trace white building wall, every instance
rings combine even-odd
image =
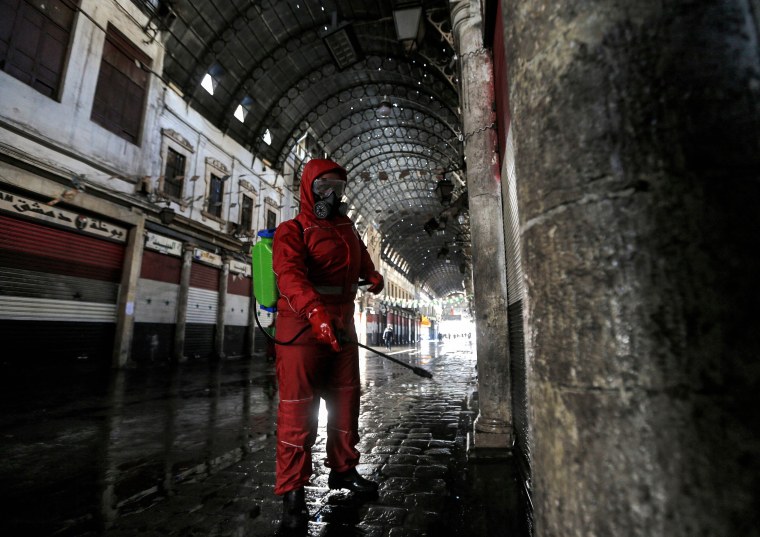
[[[81,0],[81,11],[74,24],[67,66],[63,77],[60,101],[46,97],[10,75],[0,71],[0,128],[0,150],[36,166],[64,176],[82,176],[85,187],[119,194],[149,208],[170,207],[183,216],[198,222],[212,231],[228,233],[227,222],[238,222],[240,218],[239,179],[244,179],[255,189],[259,206],[255,208],[253,230],[263,229],[266,219],[264,200],[267,196],[277,203],[278,222],[294,217],[294,195],[287,191],[283,176],[268,168],[235,140],[226,136],[185,103],[182,98],[156,75],[151,76],[139,145],[133,144],[90,120],[107,26],[112,24],[153,61],[151,68],[156,74],[162,71],[164,51],[158,40],[150,41],[142,29],[149,21],[131,2],[124,0]],[[162,129],[170,129],[178,133],[194,147],[188,162],[187,177],[200,176],[199,180],[186,184],[186,195],[195,201],[184,206],[159,199],[146,199],[138,194],[140,179],[147,177],[155,193],[164,167],[162,159]],[[222,215],[223,223],[202,216],[204,184],[206,161],[210,158],[225,164],[232,174],[226,185]]]

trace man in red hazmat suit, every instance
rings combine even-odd
[[[278,411],[275,494],[283,496],[283,527],[291,530],[305,525],[308,517],[304,496],[304,487],[312,473],[311,448],[317,436],[319,400],[324,399],[328,410],[326,464],[331,470],[327,483],[331,489],[344,488],[360,494],[377,493],[377,484],[360,476],[356,470],[360,455],[357,450],[360,385],[357,345],[339,343],[338,333],[343,333],[348,340],[357,341],[353,320],[354,302],[359,279],[366,280],[370,284],[369,291],[376,294],[382,291],[384,284],[352,222],[346,215],[346,205],[340,201],[347,182],[346,170],[332,160],[312,159],[304,166],[300,189],[301,209],[296,218],[279,225],[273,243],[273,266],[280,294],[277,309],[276,331],[278,340],[287,342],[306,326],[311,328],[290,345],[276,345],[276,365],[280,400]]]

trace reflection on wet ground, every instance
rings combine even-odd
[[[1,535],[241,535],[274,535],[280,519],[280,500],[273,495],[277,389],[273,365],[262,356],[252,359],[114,372],[70,367],[60,371],[4,371],[0,425],[3,446],[0,462]],[[467,339],[435,343],[394,351],[393,356],[433,372],[433,380],[417,377],[408,370],[371,353],[361,352],[363,390],[360,423],[362,461],[358,471],[380,483],[379,498],[364,502],[348,493],[328,490],[324,456],[324,415],[314,451],[315,473],[306,494],[311,516],[307,535],[435,536],[519,535],[512,462],[468,464],[464,453],[466,432],[475,416],[468,404],[476,387],[474,355]]]

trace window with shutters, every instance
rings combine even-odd
[[[195,190],[190,191],[199,177],[191,175],[193,147],[187,139],[180,133],[170,128],[162,128],[161,160],[163,164],[163,172],[158,179],[157,194],[166,199],[178,203],[183,210],[193,203],[203,198],[204,194],[199,194],[195,200],[191,194]]]
[[[162,190],[165,195],[178,200],[182,198],[183,192],[184,179],[186,164],[186,156],[170,147],[167,147],[166,162],[164,173]]]
[[[267,210],[267,229],[273,229],[277,227],[277,215],[274,211],[270,210]]]
[[[242,200],[240,214],[240,231],[243,233],[248,233],[252,230],[253,224],[253,211],[255,203],[253,198],[246,195],[242,195]]]
[[[206,157],[205,194],[205,198],[203,204],[202,216],[222,223],[226,220],[223,218],[225,203],[225,183],[230,177],[230,171],[228,166],[213,157]]]
[[[46,96],[58,99],[74,20],[79,0],[3,0],[0,4],[0,69],[25,83]]]
[[[221,218],[224,192],[224,184],[223,179],[212,173],[210,176],[208,202],[208,213],[217,218]]]
[[[138,145],[149,81],[150,59],[109,23],[106,35],[91,117],[94,122],[134,144]]]

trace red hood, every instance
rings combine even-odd
[[[300,212],[312,216],[315,202],[315,197],[312,189],[312,185],[315,179],[324,174],[333,171],[339,173],[344,181],[347,180],[347,173],[345,169],[335,162],[327,159],[311,159],[305,166],[302,173],[300,191],[300,197],[301,203]]]

